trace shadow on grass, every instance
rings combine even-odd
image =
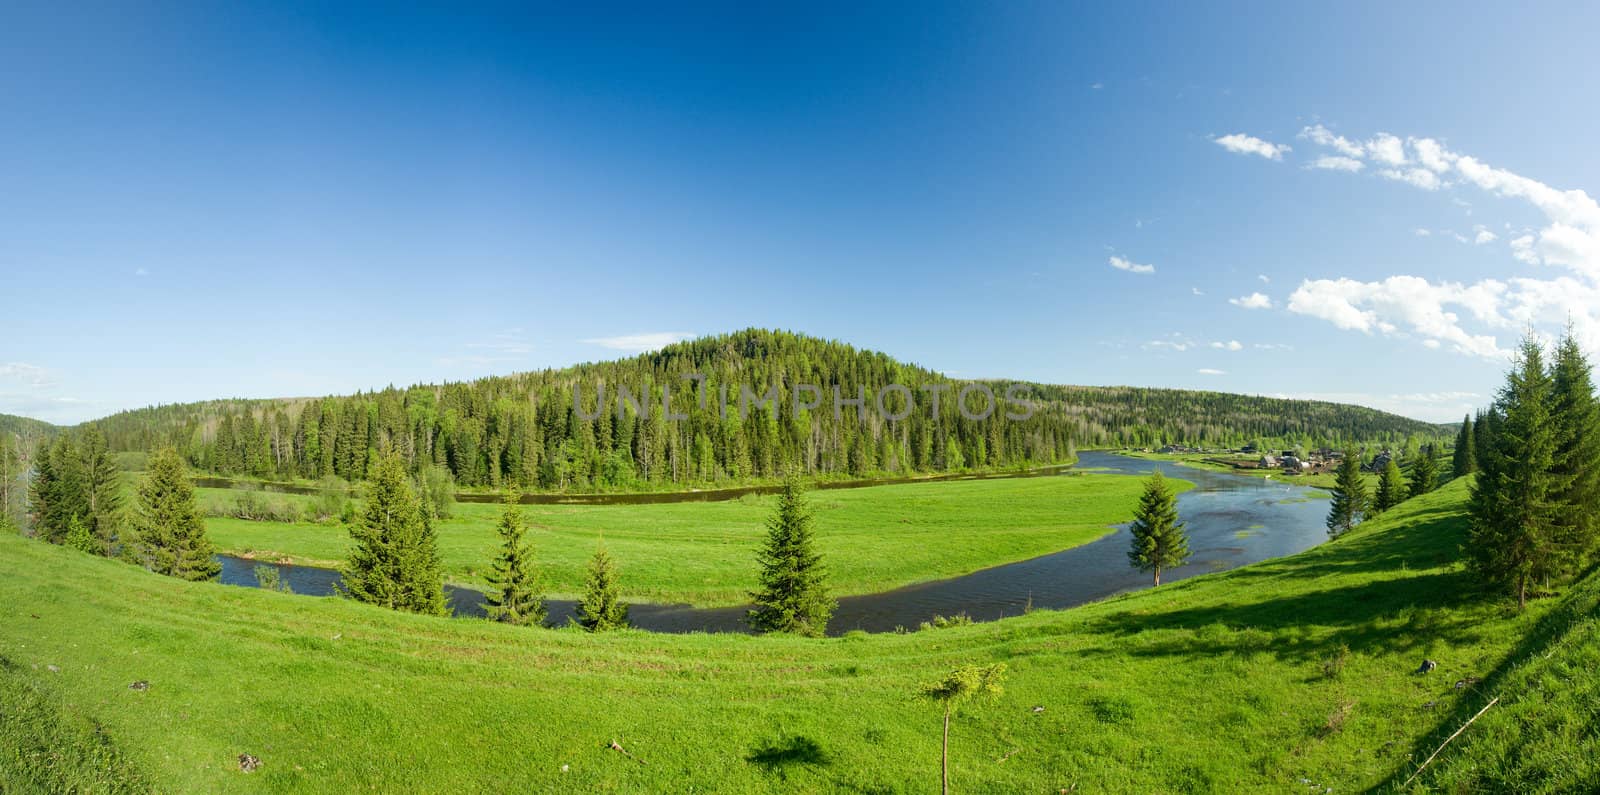
[[[1479,627],[1487,605],[1472,575],[1453,566],[1465,531],[1465,518],[1459,510],[1424,509],[1406,517],[1403,525],[1353,537],[1324,549],[1272,564],[1255,566],[1227,575],[1240,597],[1238,601],[1184,608],[1117,612],[1090,622],[1086,628],[1113,639],[1113,643],[1089,654],[1200,657],[1227,654],[1269,653],[1290,661],[1320,660],[1344,645],[1354,652],[1401,653],[1443,641],[1458,644],[1475,642],[1482,637]],[[1168,639],[1146,635],[1159,630],[1184,631]],[[1297,594],[1270,587],[1273,583],[1295,585]],[[1174,592],[1179,599],[1186,592],[1181,584]]]
[[[781,772],[785,769],[797,765],[813,765],[822,766],[830,763],[827,753],[816,740],[805,736],[790,736],[771,741],[753,751],[745,758],[750,762],[764,768],[769,772]]]
[[[1560,643],[1584,618],[1600,613],[1600,569],[1591,568],[1579,581],[1570,587],[1561,604],[1547,613],[1474,689],[1477,698],[1461,699],[1454,711],[1443,717],[1433,730],[1419,738],[1410,753],[1388,779],[1370,791],[1400,792],[1415,768],[1497,695],[1514,697],[1516,692],[1502,693],[1502,689],[1522,665],[1533,660],[1535,656],[1545,657],[1550,649]],[[1432,765],[1430,771],[1443,769],[1451,753],[1447,748]],[[1416,783],[1416,788],[1427,789],[1428,777],[1423,775]],[[1528,737],[1529,742],[1550,738]],[[1596,725],[1592,722],[1588,731],[1597,731]]]

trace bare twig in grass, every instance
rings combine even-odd
[[[1010,758],[1020,752],[1023,748],[1017,747],[995,760],[997,764],[1005,762]]]
[[[1498,702],[1498,696],[1493,699],[1442,743],[1417,769],[1406,781],[1402,786],[1402,789],[1409,785],[1437,756],[1446,746],[1458,736],[1479,717]]]
[[[614,740],[610,743],[609,748],[620,753],[626,757],[642,765],[646,765],[644,761],[638,758],[625,749],[618,741]]]

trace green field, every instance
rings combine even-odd
[[[1518,612],[1504,599],[1480,594],[1456,559],[1464,530],[1465,482],[1400,506],[1345,538],[1301,554],[1078,608],[944,630],[828,639],[627,633],[605,636],[395,614],[355,603],[165,579],[119,563],[11,536],[0,541],[0,770],[0,777],[48,791],[132,780],[164,792],[409,790],[506,791],[928,792],[937,789],[939,718],[935,707],[912,698],[917,686],[960,664],[1005,662],[1011,671],[1003,697],[962,711],[954,725],[952,771],[958,792],[1122,792],[1351,791],[1395,784],[1494,693],[1508,696],[1493,732],[1469,729],[1427,774],[1492,790],[1525,790],[1575,768],[1551,755],[1596,743],[1592,689],[1563,693],[1562,683],[1595,654],[1593,580]],[[1527,760],[1517,729],[1530,726],[1588,743],[1550,748],[1530,769],[1460,767],[1475,760]],[[263,760],[259,772],[239,772],[241,752]],[[1424,657],[1439,662],[1431,674],[1414,673]],[[635,757],[608,749],[616,740]]]
[[[1039,556],[1093,541],[1132,517],[1142,480],[1126,475],[1078,474],[1064,476],[923,483],[811,492],[819,545],[831,572],[831,584],[838,595],[869,593]],[[524,505],[541,577],[550,595],[569,596],[581,591],[586,564],[601,536],[622,567],[626,597],[638,601],[689,602],[701,606],[743,604],[755,583],[755,556],[776,498],[769,496],[726,501],[622,506]],[[269,559],[333,566],[343,559],[350,544],[347,530],[338,524],[284,523],[208,518],[208,532],[221,551]],[[495,528],[501,506],[463,503],[437,529],[447,579],[460,584],[481,584],[500,543]],[[200,499],[208,505],[222,505],[232,498],[230,492],[203,488]],[[270,500],[295,499],[286,495],[269,495]]]

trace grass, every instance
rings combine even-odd
[[[1143,481],[1130,475],[1092,475],[921,483],[811,492],[818,538],[837,595],[878,592],[920,581],[951,577],[1084,544],[1110,533],[1114,525],[1131,519]],[[543,584],[552,596],[573,596],[581,591],[587,563],[601,537],[622,568],[625,596],[635,601],[684,602],[705,606],[742,604],[755,584],[755,556],[777,498],[752,496],[736,500],[645,505],[523,505]],[[207,530],[220,550],[252,557],[330,566],[344,559],[350,544],[347,528],[334,524],[288,524],[211,517]],[[437,531],[447,579],[460,584],[481,584],[499,546],[495,526],[502,509],[499,505],[461,503]],[[201,499],[211,505],[227,504],[232,492],[202,488]],[[310,499],[270,494],[267,499]]]
[[[0,651],[21,675],[0,678],[6,691],[48,683],[61,714],[95,721],[127,763],[122,769],[163,792],[429,790],[441,791],[928,792],[938,781],[939,713],[914,697],[918,686],[964,664],[1008,664],[1005,695],[960,712],[952,729],[952,776],[957,792],[1199,792],[1353,790],[1392,786],[1490,696],[1486,688],[1529,680],[1563,702],[1565,721],[1549,720],[1541,701],[1506,716],[1549,724],[1552,735],[1594,738],[1592,608],[1575,602],[1584,589],[1517,611],[1507,599],[1478,593],[1456,559],[1464,528],[1464,482],[1400,506],[1342,539],[1304,553],[1078,608],[906,635],[851,635],[834,639],[626,633],[604,636],[402,615],[348,602],[168,580],[117,563],[11,536],[0,537]],[[1588,622],[1589,641],[1560,646],[1556,657],[1527,666],[1549,626],[1568,627],[1568,616]],[[239,772],[240,753],[261,757],[259,772]],[[1460,750],[1493,758],[1495,745],[1475,752],[1476,726]],[[1581,679],[1584,690],[1565,695],[1561,683]],[[1431,674],[1415,673],[1424,657],[1439,663]]]

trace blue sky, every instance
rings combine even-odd
[[[9,6],[0,47],[0,411],[67,423],[154,403],[236,396],[314,395],[500,373],[623,356],[676,337],[763,325],[845,340],[960,376],[1181,387],[1342,399],[1442,421],[1488,401],[1522,328],[1553,335],[1569,317],[1593,350],[1600,344],[1600,207],[1583,191],[1600,189],[1594,46],[1600,7],[1589,5],[1336,4],[907,4],[671,9],[615,5],[584,12],[482,4],[470,13],[416,5],[128,4],[85,12],[48,4]]]

